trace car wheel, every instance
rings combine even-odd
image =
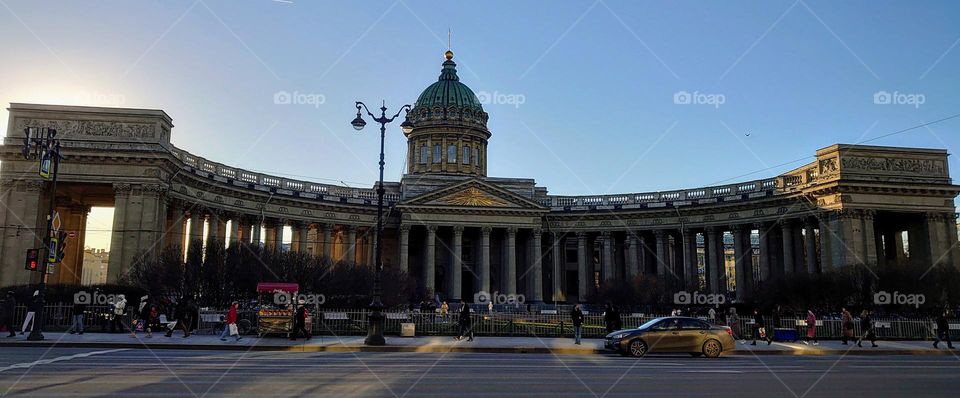
[[[708,358],[715,358],[719,357],[722,351],[722,347],[719,341],[711,339],[706,341],[703,345],[702,350],[702,354]]]
[[[636,357],[643,357],[647,353],[648,347],[646,343],[643,340],[637,339],[630,342],[628,349],[631,356]]]

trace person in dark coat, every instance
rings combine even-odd
[[[7,337],[14,337],[17,335],[14,331],[13,324],[14,314],[16,306],[16,301],[14,291],[8,291],[0,309],[0,328],[5,327],[9,333]]]
[[[862,347],[862,340],[869,340],[874,348],[879,346],[876,343],[876,336],[874,330],[874,325],[871,317],[870,316],[870,311],[867,310],[863,310],[860,317],[861,328],[863,332],[863,334],[857,342],[857,347]]]
[[[575,306],[571,313],[571,321],[573,325],[574,336],[576,345],[581,345],[582,324],[584,319],[583,313],[579,305],[575,305]]]
[[[772,342],[772,338],[770,338],[770,333],[766,330],[764,320],[762,315],[758,309],[754,309],[753,341],[752,341],[751,345],[756,345],[757,338],[758,336],[762,339],[766,340],[769,346]]]
[[[186,297],[181,297],[176,303],[174,309],[174,318],[176,322],[175,326],[167,330],[165,334],[166,337],[171,337],[174,331],[178,329],[182,330],[184,334],[183,337],[186,338],[190,336],[191,325],[192,323],[192,318]]]
[[[84,318],[86,310],[87,305],[83,302],[74,302],[73,308],[72,323],[68,331],[71,334],[79,333],[81,336],[84,332]]]
[[[306,319],[308,315],[308,311],[305,305],[301,304],[297,309],[294,316],[294,325],[293,330],[291,334],[290,340],[296,340],[298,336],[302,333],[306,340],[310,340],[312,336],[306,328]]]
[[[936,333],[935,340],[933,344],[934,348],[938,348],[940,341],[946,341],[947,345],[949,349],[954,349],[950,336],[949,323],[948,318],[949,310],[944,310],[939,316],[936,321]]]
[[[854,325],[852,316],[850,312],[846,308],[842,308],[841,317],[842,336],[841,337],[842,345],[847,345],[849,340],[853,338],[854,334]]]
[[[604,320],[606,328],[607,334],[611,333],[615,331],[616,324],[615,319],[618,317],[611,303],[607,302],[604,312]]]
[[[474,337],[472,326],[470,310],[469,306],[462,299],[460,304],[461,304],[459,314],[459,333],[455,340],[461,340],[465,335],[469,335],[468,341],[473,341]]]

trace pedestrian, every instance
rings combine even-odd
[[[487,306],[488,312],[488,313],[493,314],[494,312],[494,306],[492,301],[490,301]]]
[[[226,315],[224,323],[224,329],[220,336],[221,341],[226,341],[226,337],[229,335],[231,336],[236,335],[236,341],[242,340],[237,327],[238,303],[237,301],[233,301]]]
[[[945,340],[949,349],[954,349],[951,339],[950,334],[948,317],[949,315],[949,309],[945,309],[938,317],[936,321],[936,334],[933,346],[937,349],[940,342]]]
[[[440,307],[440,313],[442,322],[449,322],[449,306],[447,302],[443,301]]]
[[[296,340],[302,332],[305,340],[310,340],[312,336],[306,328],[306,319],[308,315],[308,311],[305,305],[301,303],[297,309],[294,316],[294,325],[290,340]]]
[[[172,337],[173,332],[177,329],[183,330],[183,338],[188,338],[191,334],[192,317],[189,310],[189,306],[185,295],[176,302],[174,309],[174,326],[168,329],[164,336],[168,337]]]
[[[86,304],[82,302],[75,301],[73,308],[72,323],[68,331],[71,334],[79,333],[80,335],[84,335],[84,319],[86,308]]]
[[[474,337],[472,326],[470,308],[465,302],[464,300],[461,300],[461,304],[459,314],[459,333],[455,340],[461,340],[465,335],[469,336],[467,341],[473,341]]]
[[[816,323],[817,319],[815,313],[810,309],[808,309],[807,314],[806,322],[807,328],[805,339],[803,343],[807,345],[813,344],[815,346],[819,344],[816,335]]]
[[[849,340],[853,339],[854,335],[854,324],[853,319],[851,314],[847,308],[842,308],[841,317],[842,335],[841,337],[842,345],[847,345]]]
[[[780,305],[777,305],[774,310],[772,316],[772,324],[770,330],[768,331],[768,335],[772,342],[777,336],[776,332],[777,328],[781,327],[781,309]]]
[[[737,340],[739,339],[741,344],[745,344],[745,340],[743,340],[742,331],[740,323],[740,319],[738,315],[735,307],[730,307],[726,320],[728,327],[730,327],[733,334],[734,339]]]
[[[614,319],[615,315],[614,310],[611,303],[609,302],[605,305],[604,315],[604,320],[607,333],[611,333],[615,331],[615,324]]]
[[[714,324],[716,324],[716,312],[715,310],[712,306],[708,311],[708,317],[709,323]]]
[[[758,335],[762,340],[766,340],[768,345],[772,344],[772,340],[766,330],[764,320],[762,315],[758,309],[754,309],[754,313],[753,340],[751,345],[756,345]]]
[[[574,336],[576,345],[581,345],[582,324],[584,319],[584,316],[582,311],[580,305],[575,305],[575,306],[571,313],[571,321],[573,325]]]
[[[20,334],[23,335],[28,328],[32,331],[34,326],[34,322],[37,312],[43,310],[39,306],[40,304],[38,299],[39,297],[39,290],[35,290],[28,303],[27,308],[27,313],[22,324],[21,330]]]
[[[14,314],[16,307],[16,301],[14,291],[7,291],[1,307],[0,308],[0,329],[5,328],[9,333],[7,337],[14,337],[17,335],[14,331],[13,324]]]
[[[145,295],[141,297],[137,314],[138,319],[135,322],[131,327],[131,337],[135,338],[137,329],[142,329],[146,334],[146,338],[152,338],[152,333],[150,325],[150,313],[152,306],[149,301],[149,295]]]
[[[613,312],[614,330],[621,330],[623,329],[622,324],[622,318],[621,313],[618,307],[614,306],[613,308]]]
[[[127,301],[124,294],[118,294],[111,308],[112,312],[110,327],[110,333],[115,333],[118,329],[122,332],[125,325],[123,322],[123,317],[125,313]]]
[[[874,324],[872,319],[870,315],[870,311],[864,309],[861,313],[860,318],[861,328],[863,332],[862,336],[858,339],[857,343],[858,347],[862,347],[862,340],[869,340],[874,348],[879,346],[876,343],[876,336],[874,330]]]

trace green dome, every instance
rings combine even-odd
[[[432,84],[426,88],[418,98],[415,104],[415,108],[424,108],[428,109],[439,106],[445,108],[450,106],[474,108],[474,110],[482,111],[482,107],[479,100],[472,90],[467,86],[459,81],[456,70],[456,64],[449,58],[452,58],[452,52],[443,64],[441,73],[437,82]]]

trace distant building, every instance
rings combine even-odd
[[[101,249],[86,248],[84,251],[81,282],[82,285],[104,284],[107,280],[108,270],[109,252]]]

